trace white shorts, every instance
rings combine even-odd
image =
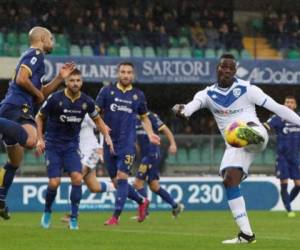
[[[254,160],[256,156],[266,148],[268,141],[269,138],[267,130],[262,125],[255,127],[251,127],[254,129],[265,139],[264,143],[256,145],[253,145],[247,146],[243,148],[238,148],[227,145],[222,159],[219,171],[220,175],[222,175],[223,170],[229,167],[234,168],[241,168],[246,176],[247,174],[248,176],[248,171],[250,166]]]
[[[85,148],[81,150],[81,156],[82,154],[81,162],[84,168],[85,165],[91,169],[92,169],[96,168],[98,161],[99,163],[100,158],[99,154],[97,152],[97,148],[91,147],[85,147]]]

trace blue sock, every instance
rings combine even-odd
[[[128,198],[135,201],[139,204],[142,204],[144,200],[143,197],[144,196],[139,195],[139,194],[129,183],[128,186]]]
[[[286,184],[281,184],[281,197],[285,207],[288,212],[292,211],[291,210],[290,202],[290,198],[287,190],[288,185]]]
[[[71,193],[70,197],[71,203],[71,218],[76,218],[78,217],[78,213],[80,201],[82,197],[82,185],[72,185]]]
[[[298,194],[300,190],[300,186],[296,186],[296,184],[291,191],[290,194],[290,202],[291,202],[295,199]]]
[[[3,134],[4,136],[14,140],[23,146],[25,145],[28,137],[28,135],[25,129],[18,123],[4,118],[0,118],[0,134]]]
[[[100,193],[106,192],[107,190],[107,184],[104,182],[100,182]]]
[[[242,196],[239,186],[234,186],[236,187],[226,187],[226,192],[228,202],[230,200],[232,200]]]
[[[142,188],[136,191],[139,193],[139,194],[146,198],[147,198],[147,192],[145,187]]]
[[[113,216],[114,216],[117,218],[119,217],[122,211],[126,201],[128,194],[128,180],[122,179],[121,179],[117,181],[117,188],[116,195],[115,208]]]
[[[4,167],[0,169],[0,205],[1,207],[4,206],[5,200],[9,189],[13,181],[16,171],[18,167],[11,164],[7,162],[4,166]]]
[[[176,202],[174,200],[171,196],[166,190],[161,187],[160,188],[156,193],[155,191],[155,193],[160,196],[163,200],[172,206],[172,208],[176,208],[177,206]]]
[[[51,213],[52,211],[52,205],[55,199],[57,193],[57,189],[51,189],[48,185],[46,192],[45,203],[45,207],[44,212],[48,212]]]

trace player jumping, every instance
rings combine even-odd
[[[42,80],[45,73],[44,54],[51,53],[53,46],[53,38],[51,32],[45,28],[41,27],[35,27],[30,30],[29,35],[30,48],[23,53],[15,69],[15,74],[9,84],[9,87],[6,95],[0,106],[0,133],[3,137],[6,147],[8,155],[8,161],[4,166],[0,168],[0,217],[7,220],[10,217],[6,203],[6,197],[9,189],[13,181],[16,171],[22,162],[24,151],[24,147],[30,149],[35,148],[37,141],[37,133],[33,116],[33,107],[35,103],[41,104],[47,96],[58,88],[63,80],[74,70],[75,66],[73,63],[68,63],[62,66],[58,74],[50,83],[43,85]]]

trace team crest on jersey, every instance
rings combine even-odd
[[[87,109],[87,103],[83,103],[82,105],[82,109],[85,110]]]
[[[133,96],[133,100],[135,100],[135,102],[138,98],[138,97],[135,93]]]
[[[237,88],[233,89],[233,94],[235,97],[239,97],[241,94],[241,89],[240,88]]]
[[[22,112],[24,113],[28,113],[29,109],[29,106],[26,104],[25,103],[22,107]]]
[[[59,103],[59,106],[63,106],[61,105],[63,104],[61,100]]]
[[[114,91],[111,91],[110,94],[113,95],[114,95]]]

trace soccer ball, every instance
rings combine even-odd
[[[247,145],[248,145],[248,141],[239,137],[238,134],[240,128],[247,127],[246,123],[242,121],[236,121],[234,122],[233,122],[227,126],[224,132],[225,139],[227,143],[233,147],[235,147],[239,148],[244,147]]]

